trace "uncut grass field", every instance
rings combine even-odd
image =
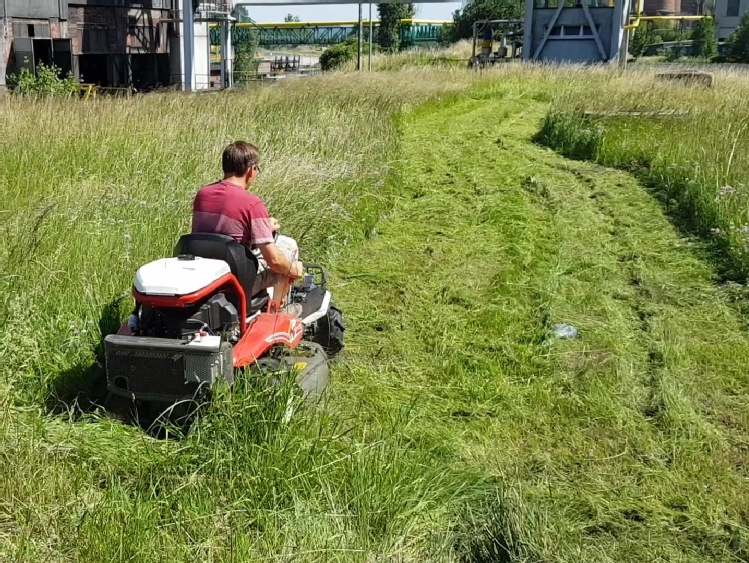
[[[746,374],[749,352],[740,242],[729,225],[749,223],[743,190],[749,146],[745,136],[747,77],[719,70],[715,89],[655,83],[652,70],[617,72],[598,69],[513,66],[482,73],[424,65],[417,58],[381,61],[372,75],[340,72],[243,91],[201,95],[164,94],[93,102],[0,100],[0,357],[0,560],[37,561],[695,561],[749,561],[749,379]],[[191,198],[200,186],[218,178],[220,150],[235,138],[260,145],[262,174],[255,186],[286,233],[298,238],[304,257],[328,264],[335,301],[345,314],[347,349],[333,367],[328,401],[283,423],[284,406],[240,385],[221,395],[185,438],[159,441],[92,406],[91,367],[103,333],[128,313],[130,284],[137,266],[166,254],[189,227]],[[579,111],[613,109],[685,109],[676,119],[583,119]],[[577,338],[554,338],[555,324],[574,324]]]

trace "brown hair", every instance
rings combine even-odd
[[[243,141],[235,141],[224,149],[222,156],[222,167],[224,174],[235,176],[244,176],[251,167],[258,164],[259,160],[258,148],[254,145]]]

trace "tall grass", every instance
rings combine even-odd
[[[573,158],[590,159],[605,165],[630,170],[654,189],[673,218],[684,228],[711,241],[725,278],[744,281],[749,277],[749,108],[749,99],[743,94],[749,86],[749,76],[745,72],[717,69],[714,88],[657,80],[655,69],[621,74],[605,73],[591,74],[587,79],[567,82],[544,121],[539,140]]]
[[[243,389],[219,398],[210,414],[180,443],[152,441],[136,430],[86,412],[85,397],[92,392],[90,370],[102,332],[115,326],[130,305],[129,290],[137,266],[170,253],[179,235],[189,231],[192,197],[200,186],[220,178],[220,152],[228,142],[242,138],[260,146],[262,174],[255,187],[285,231],[298,239],[305,259],[329,261],[337,251],[368,237],[397,194],[398,116],[416,104],[466,89],[474,77],[464,73],[425,76],[422,71],[372,76],[325,76],[218,95],[151,95],[127,100],[0,102],[0,238],[0,452],[0,555],[25,560],[141,560],[202,561],[271,556],[291,559],[366,560],[366,553],[422,552],[432,544],[434,530],[450,531],[453,515],[444,510],[472,496],[471,478],[433,463],[433,450],[408,444],[408,419],[380,420],[365,427],[334,414],[321,417],[302,414],[289,425],[279,423],[284,403]]]
[[[109,301],[127,290],[138,265],[169,253],[180,234],[189,231],[192,197],[200,186],[220,178],[220,152],[226,144],[236,139],[250,140],[260,147],[262,173],[255,187],[286,232],[296,237],[307,260],[323,259],[330,250],[365,237],[386,208],[397,145],[397,125],[393,114],[412,103],[461,89],[467,84],[466,78],[441,82],[420,80],[417,73],[374,77],[321,78],[224,95],[156,95],[125,101],[104,99],[89,103],[4,101],[0,147],[1,226],[0,277],[0,353],[9,360],[1,368],[4,380],[36,402],[41,402],[60,373],[88,360],[91,346],[99,338],[97,322]]]
[[[455,69],[465,69],[468,65],[472,50],[471,42],[467,40],[462,40],[448,47],[417,47],[393,54],[385,53],[373,53],[371,62],[373,71],[401,71],[405,69],[426,68]],[[356,70],[356,57],[342,65],[342,70],[348,72]],[[369,59],[365,48],[362,59],[362,67],[367,70],[369,63]]]
[[[636,85],[603,70],[509,65],[487,73],[420,68],[373,75],[338,73],[229,94],[157,95],[117,102],[1,102],[0,203],[0,357],[0,559],[116,561],[500,561],[648,559],[699,560],[745,555],[747,534],[743,484],[746,382],[741,374],[749,349],[737,319],[705,281],[707,268],[681,247],[657,208],[630,178],[571,164],[528,143],[557,89],[581,92],[580,104],[610,105],[616,87],[632,103]],[[332,402],[283,422],[288,388],[271,397],[243,386],[223,390],[185,438],[161,441],[85,407],[88,373],[103,328],[127,312],[129,287],[137,265],[165,254],[189,226],[190,203],[197,187],[218,177],[220,149],[237,137],[257,142],[263,152],[258,190],[286,231],[300,240],[305,257],[334,264],[334,287],[354,334],[343,362],[335,366]],[[555,322],[572,322],[582,331],[579,339],[551,341],[548,330]],[[578,157],[606,147],[602,134],[592,126]],[[561,143],[580,135],[574,124],[556,130]],[[486,78],[490,87],[468,90]]]

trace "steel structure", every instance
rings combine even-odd
[[[526,13],[524,25],[523,59],[538,61],[604,63],[618,63],[624,66],[627,60],[629,32],[638,27],[641,21],[693,21],[708,18],[712,16],[644,16],[644,0],[526,0]],[[636,3],[635,14],[631,13]]]
[[[258,38],[258,43],[263,46],[294,45],[331,45],[345,42],[348,38],[358,37],[358,21],[331,21],[321,22],[236,23],[233,27],[233,44],[247,40],[249,34],[254,32]],[[400,35],[402,43],[408,45],[433,44],[438,41],[442,27],[448,22],[440,20],[426,20],[406,19],[401,21]],[[211,25],[211,45],[219,45],[220,31],[218,25]],[[379,28],[379,20],[363,20],[363,25],[367,26],[371,24],[375,39]]]

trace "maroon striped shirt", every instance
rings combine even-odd
[[[250,249],[256,245],[273,242],[273,237],[269,214],[263,202],[255,195],[238,186],[226,181],[222,181],[202,187],[197,193],[193,203],[192,232],[216,233],[231,236]]]

